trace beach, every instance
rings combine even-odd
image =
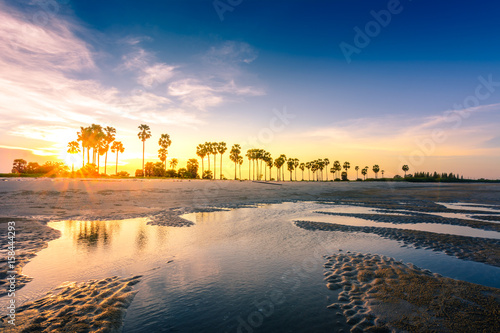
[[[384,222],[410,226],[423,220],[430,224],[453,225],[495,233],[499,230],[496,222],[499,212],[487,212],[464,208],[448,208],[439,203],[457,203],[500,206],[500,186],[492,184],[422,184],[383,182],[295,182],[276,183],[228,181],[132,179],[128,180],[60,179],[19,179],[13,178],[0,181],[0,224],[5,231],[8,221],[16,221],[18,291],[31,282],[31,277],[22,275],[22,268],[51,242],[61,236],[61,232],[46,225],[58,221],[112,221],[139,219],[152,228],[177,228],[187,234],[200,223],[188,216],[214,216],[248,208],[255,211],[261,206],[312,202],[320,205],[326,210],[328,205],[370,207],[381,212],[363,215],[310,210],[318,218],[354,218],[379,223]],[[478,329],[495,331],[498,322],[484,320],[500,309],[498,289],[443,277],[430,271],[367,251],[363,253],[349,253],[328,248],[319,253],[329,261],[325,264],[328,287],[332,292],[343,292],[336,296],[340,302],[331,303],[324,307],[339,309],[342,319],[337,326],[337,331],[399,331],[424,329],[451,332],[466,331],[472,322]],[[133,304],[134,296],[141,287],[141,275],[98,277],[81,281],[66,281],[46,295],[17,308],[17,318],[19,325],[14,328],[7,325],[8,317],[3,318],[3,327],[18,332],[27,327],[50,329],[71,325],[75,331],[90,331],[109,332],[120,331],[129,306]],[[376,227],[359,227],[327,222],[317,222],[301,219],[300,210],[290,221],[290,233],[316,233],[340,235],[367,235],[395,241],[401,246],[438,252],[453,258],[496,267],[500,266],[499,239],[440,234],[435,232]],[[464,301],[454,303],[453,307],[464,307],[467,325],[458,326],[447,319],[445,310],[434,305],[423,308],[421,304],[425,299],[402,299],[400,288],[406,283],[414,295],[430,296],[424,292],[430,284],[436,290],[437,304],[442,304],[441,298],[458,297]],[[394,305],[404,301],[413,305],[407,305],[407,312],[395,317],[388,315]],[[470,218],[455,218],[431,215],[435,213],[468,214]],[[2,240],[2,263],[5,271],[7,242],[5,236]],[[73,317],[83,310],[86,319],[79,321]],[[408,315],[415,312],[427,314],[408,319]],[[7,286],[6,273],[2,273],[2,286]],[[478,290],[466,298],[464,290]],[[474,301],[478,307],[470,310],[467,305]],[[176,263],[182,261],[178,254],[172,261]],[[404,209],[406,214],[390,215]],[[377,283],[376,278],[385,279],[383,284]],[[5,287],[2,301],[7,300]],[[476,220],[471,216],[487,216]],[[271,218],[261,224],[274,222]]]

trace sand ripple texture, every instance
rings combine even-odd
[[[416,249],[421,247],[437,251],[441,251],[451,256],[466,260],[470,260],[480,262],[494,266],[500,267],[500,240],[494,239],[444,234],[416,230],[412,230],[378,227],[365,227],[342,225],[329,223],[306,221],[294,221],[297,226],[307,230],[337,231],[346,232],[359,232],[376,234],[382,237],[404,242],[404,246],[409,245],[413,245]]]
[[[388,257],[373,254],[341,253],[326,256],[325,271],[326,286],[336,294],[339,301],[327,306],[345,317],[351,332],[500,332],[500,322],[498,318],[500,311],[500,290],[475,284],[443,277],[428,270],[423,270],[410,263],[406,264]]]
[[[38,300],[24,305],[17,309],[15,327],[8,323],[9,317],[3,317],[0,325],[1,331],[8,332],[70,332],[74,333],[81,332],[120,332],[126,311],[137,291],[133,291],[133,286],[140,281],[141,276],[136,276],[129,278],[120,278],[115,276],[100,280],[92,280],[80,283],[65,283]]]

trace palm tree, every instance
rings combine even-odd
[[[178,159],[176,158],[172,158],[169,164],[170,166],[170,168],[175,169],[178,164]]]
[[[106,134],[105,135],[106,146],[105,159],[105,172],[104,172],[106,175],[107,167],[107,154],[110,148],[110,146],[115,139],[115,137],[116,129],[112,127],[108,126],[105,129]]]
[[[119,141],[114,141],[111,147],[111,150],[114,154],[116,151],[116,169],[115,173],[118,174],[117,170],[118,164],[118,153],[122,153],[124,152],[124,148],[122,143]]]
[[[79,143],[76,141],[72,141],[68,143],[68,148],[67,153],[72,154],[70,155],[76,154],[80,152]],[[72,164],[72,173],[74,173],[74,161]]]
[[[362,169],[361,173],[363,174],[364,178],[365,181],[366,179],[366,175],[368,172],[368,166],[366,166],[366,167]]]
[[[292,172],[294,169],[294,160],[295,159],[291,158],[289,160],[288,158],[287,164],[287,168],[290,173],[290,181],[294,180],[292,178]]]
[[[308,181],[311,181],[310,173],[312,165],[312,162],[306,162],[305,166],[308,170]]]
[[[208,142],[205,142],[203,145],[206,152],[208,163],[208,169],[210,172],[210,156],[212,153],[212,143]]]
[[[327,158],[323,159],[323,160],[325,167],[326,181],[328,181],[328,167],[330,163],[329,159]]]
[[[277,170],[277,174],[276,181],[281,181],[281,176],[280,178],[281,174],[280,170],[281,164],[280,165],[281,158],[279,157],[273,161],[275,162],[273,163]]]
[[[382,170],[381,169],[382,177],[383,179],[384,177],[384,172],[386,171]]]
[[[205,145],[203,144],[199,144],[197,147],[197,149],[196,154],[201,158],[202,164],[202,176],[203,178],[204,170],[204,158],[207,154],[207,150]]]
[[[355,171],[356,169],[357,175],[356,180],[359,179],[358,173],[359,167],[360,166],[355,166]]]
[[[284,170],[283,166],[287,161],[286,155],[282,154],[281,154],[279,158],[280,158],[282,162],[281,161],[281,165],[280,168],[281,166],[282,178],[284,182]]]
[[[341,169],[341,166],[339,161],[337,159],[333,164],[333,168],[337,174],[335,176],[336,178],[340,178],[338,176],[338,171],[342,170]]]
[[[265,153],[267,154],[265,162],[266,162],[267,167],[269,167],[270,173],[270,181],[272,178],[272,173],[273,161],[274,163],[273,158],[272,158],[270,153]]]
[[[82,142],[82,167],[86,166],[85,165],[85,148],[87,148],[87,163],[89,163],[89,148],[88,148],[90,133],[89,127],[85,128],[84,127],[80,127],[81,131],[77,133],[78,139],[76,140]]]
[[[404,177],[406,178],[406,173],[409,169],[409,166],[407,165],[403,165],[402,170],[404,171],[405,175]]]
[[[297,158],[295,158],[294,161],[295,178],[295,181],[297,181],[297,174],[296,176],[297,169],[299,165],[299,159]]]
[[[172,142],[170,138],[169,134],[161,134],[160,138],[158,142],[159,146],[160,146],[159,153],[158,157],[159,157],[163,164],[166,171],[166,160],[168,153],[168,148],[171,144]]]
[[[247,179],[251,180],[251,162],[253,153],[252,151],[254,150],[250,149],[248,150],[247,151],[247,152],[245,156],[248,158],[249,164],[249,178]]]
[[[241,146],[238,144],[234,144],[231,149],[229,154],[230,160],[234,162],[235,164],[235,171],[234,178],[236,181],[237,177],[236,175],[237,171],[237,164],[239,163],[241,150]]]
[[[374,165],[372,169],[375,174],[375,178],[377,179],[378,177],[378,173],[380,169],[381,168],[377,165]]]
[[[244,160],[242,156],[241,155],[238,157],[239,171],[239,178],[241,181],[241,165],[242,165]]]
[[[217,145],[217,150],[220,155],[220,179],[222,180],[223,175],[222,168],[222,159],[223,155],[227,150],[226,143],[224,142],[219,142]]]
[[[302,172],[302,181],[304,181],[304,171],[306,166],[305,163],[300,163],[299,168]]]
[[[215,181],[216,177],[216,156],[218,152],[218,143],[216,142],[211,142],[210,145],[210,149],[214,159],[214,167],[213,178]]]
[[[139,139],[143,142],[143,153],[142,172],[144,178],[144,163],[145,157],[144,159],[145,153],[145,141],[150,138],[151,138],[152,135],[149,126],[145,124],[141,124],[141,125],[137,127],[141,130],[140,131],[138,134]]]
[[[344,162],[343,167],[345,170],[347,176],[347,172],[350,167],[350,163],[346,161],[347,162]]]
[[[98,154],[97,158],[98,164],[98,170],[100,173],[100,156],[104,156],[109,148],[109,146],[106,141],[104,136],[102,136],[98,143],[97,150]]]
[[[89,148],[93,148],[93,156],[92,163],[96,164],[95,163],[96,159],[98,156],[99,146],[101,141],[105,135],[102,129],[102,125],[92,124],[88,130],[89,130]]]

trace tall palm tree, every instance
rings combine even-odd
[[[203,144],[199,144],[197,147],[196,154],[201,158],[202,164],[202,176],[203,178],[204,170],[204,158],[207,154],[207,150],[205,145]]]
[[[141,124],[141,125],[137,127],[141,130],[140,131],[138,134],[139,139],[143,142],[143,153],[142,170],[143,178],[145,173],[144,167],[145,153],[145,141],[150,138],[152,137],[151,131],[149,126],[145,124]]]
[[[166,134],[161,134],[158,143],[160,147],[159,152],[159,156],[164,166],[164,167],[166,171],[166,160],[168,153],[168,149],[172,142],[169,135],[169,134],[164,133]]]
[[[287,168],[290,173],[290,181],[294,180],[293,179],[292,176],[292,172],[294,169],[294,160],[295,159],[291,158],[289,160],[288,158],[287,164]]]
[[[97,150],[98,154],[97,158],[98,164],[98,170],[100,173],[100,156],[104,156],[109,148],[109,146],[107,143],[105,139],[105,136],[102,136],[98,143]]]
[[[279,157],[273,161],[275,162],[273,163],[277,170],[277,174],[276,181],[281,181],[281,173],[280,169],[281,165],[281,158]]]
[[[220,155],[220,179],[221,181],[223,176],[222,167],[222,160],[223,154],[227,151],[227,147],[225,142],[219,142],[217,145],[217,150]]]
[[[272,173],[273,161],[274,163],[272,156],[271,158],[271,154],[268,152],[266,152],[266,158],[265,162],[267,167],[269,167],[270,179],[271,181],[272,177]],[[266,176],[266,181],[267,179],[267,174]]]
[[[384,178],[384,175],[385,171],[383,170],[381,170],[382,178]]]
[[[355,171],[356,169],[357,175],[356,180],[360,179],[359,178],[358,174],[359,166],[355,166]]]
[[[244,161],[243,156],[240,155],[238,158],[239,170],[239,178],[241,181],[241,165],[242,165]]]
[[[330,163],[329,159],[327,158],[323,159],[323,160],[325,167],[326,181],[328,181],[328,167]]]
[[[299,165],[299,160],[298,158],[294,158],[294,163],[295,177],[295,181],[297,181],[297,169]]]
[[[409,166],[407,165],[403,165],[402,170],[403,170],[405,175],[404,176],[406,179],[406,173],[409,169]]]
[[[282,176],[282,177],[283,182],[285,178],[284,177],[284,167],[283,167],[284,165],[287,161],[286,155],[282,154],[281,153],[280,157],[279,157],[281,161],[280,162],[281,165],[280,165]]]
[[[378,173],[380,169],[379,165],[374,165],[372,169],[375,174],[375,178],[377,179],[378,177]]]
[[[345,169],[346,173],[347,176],[347,172],[350,167],[350,163],[346,161],[345,163],[344,161],[343,168]]]
[[[302,172],[302,181],[304,181],[304,177],[305,163],[300,163],[299,168]]]
[[[101,141],[105,135],[102,129],[102,126],[97,124],[92,124],[89,129],[89,148],[92,148],[93,152],[93,156],[92,163],[96,164],[95,163],[98,156],[99,146],[101,142]]]
[[[235,169],[234,178],[236,181],[237,177],[237,165],[239,162],[241,151],[241,146],[238,144],[234,144],[231,149],[229,154],[230,160],[234,162],[235,164]]]
[[[312,162],[306,162],[305,166],[308,170],[308,181],[311,181],[310,173],[312,165]]]
[[[80,151],[79,143],[76,141],[72,141],[68,143],[68,148],[67,153],[68,153],[72,155],[79,153]],[[72,173],[74,173],[74,161],[72,164]]]
[[[215,181],[216,177],[216,156],[218,153],[218,143],[216,142],[211,142],[210,145],[210,149],[214,159],[214,167],[213,178]]]
[[[339,161],[337,160],[335,161],[334,161],[333,165],[333,169],[334,169],[336,173],[335,177],[338,178],[339,178],[338,175],[338,171],[342,170],[341,169],[341,166]]]
[[[118,141],[114,141],[111,147],[111,150],[114,154],[116,151],[116,169],[115,173],[118,174],[117,170],[118,164],[118,154],[124,152],[124,148],[122,142]]]
[[[210,156],[212,153],[212,143],[208,142],[205,142],[203,145],[206,152],[208,163],[208,169],[210,172]]]
[[[368,172],[368,166],[366,166],[366,167],[362,169],[361,173],[363,174],[364,178],[365,181],[366,179],[366,175]]]
[[[176,158],[172,158],[169,164],[171,169],[175,169],[178,164],[178,159]]]
[[[81,142],[82,148],[82,167],[86,166],[85,165],[85,148],[87,148],[87,163],[89,163],[89,147],[88,149],[89,139],[90,133],[89,128],[80,127],[80,132],[77,132],[78,139],[76,140]]]
[[[252,149],[248,149],[246,155],[244,155],[248,158],[249,164],[249,180],[251,180],[251,163],[253,152],[253,150]]]
[[[106,133],[105,136],[106,147],[105,158],[105,170],[104,172],[106,175],[107,171],[107,155],[110,148],[110,146],[115,139],[115,137],[116,129],[112,127],[108,126],[104,129]]]

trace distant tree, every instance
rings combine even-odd
[[[25,173],[26,171],[27,161],[23,159],[15,159],[13,163],[12,173]]]
[[[170,138],[169,134],[161,134],[160,138],[158,142],[158,143],[160,147],[159,152],[159,157],[161,156],[160,160],[161,160],[164,166],[164,167],[166,171],[166,160],[168,153],[168,149],[172,142]]]
[[[197,149],[196,152],[197,156],[199,156],[201,160],[202,164],[202,176],[204,173],[204,159],[207,154],[207,149],[205,144],[199,144],[196,149]]]
[[[229,155],[231,161],[234,162],[235,166],[234,177],[235,181],[237,178],[237,166],[239,162],[241,151],[241,146],[238,144],[234,144],[231,149]]]
[[[155,164],[152,162],[148,162],[145,164],[144,175],[146,177],[150,177],[154,176],[154,172]]]
[[[336,174],[336,178],[338,178],[337,174],[340,170],[341,172],[341,165],[339,161],[337,159],[333,164],[333,168]]]
[[[110,148],[110,146],[113,142],[115,139],[115,137],[116,129],[112,127],[108,126],[104,129],[106,133],[104,138],[105,144],[105,150],[106,148],[105,155],[105,168],[104,172],[106,175],[107,171],[107,154]]]
[[[382,170],[381,169],[382,178],[384,178],[384,172],[386,171]]]
[[[80,152],[79,143],[76,141],[72,141],[68,143],[68,148],[67,153],[68,153],[72,155],[76,154]],[[74,162],[72,162],[72,173],[74,173]]]
[[[355,166],[356,174],[357,174],[356,179],[360,179],[359,178],[358,174],[359,166]]]
[[[408,170],[409,172],[409,166],[407,165],[403,165],[402,169],[404,172],[404,176],[406,179],[406,174]]]
[[[143,169],[137,169],[135,172],[135,177],[144,177],[144,174]]]
[[[304,177],[305,163],[300,163],[299,168],[302,172],[302,181],[304,181]]]
[[[243,156],[240,155],[238,159],[239,169],[239,178],[241,181],[241,165],[243,164],[244,160]]]
[[[186,173],[188,173],[186,168],[180,168],[177,173],[179,178],[189,178],[189,175]]]
[[[187,168],[186,166],[187,174],[188,178],[198,178],[198,170],[199,166],[198,161],[196,158],[192,158],[187,161]]]
[[[366,166],[366,167],[362,169],[361,173],[363,174],[364,178],[365,181],[366,179],[366,175],[368,172],[368,166]]]
[[[226,143],[224,142],[219,142],[217,145],[217,150],[220,155],[220,178],[222,181],[223,177],[222,164],[222,159],[223,155],[227,150]]]
[[[287,168],[290,173],[290,181],[294,180],[292,178],[292,172],[294,169],[294,160],[295,159],[291,158],[289,160],[288,158],[287,164]]]
[[[312,163],[311,162],[307,162],[306,161],[305,166],[308,170],[308,181],[311,181],[310,173],[312,165]]]
[[[344,171],[341,173],[341,177],[342,181],[348,181],[347,175],[348,177],[348,175],[346,171]]]
[[[25,172],[31,174],[40,173],[40,165],[36,162],[29,162],[26,167]]]
[[[116,170],[115,172],[118,176],[118,169],[117,171],[118,165],[118,155],[119,153],[123,153],[125,149],[124,148],[122,142],[118,141],[114,141],[111,147],[111,150],[114,154],[116,151]]]
[[[203,174],[202,179],[212,179],[213,177],[212,171],[210,170],[206,170]]]
[[[144,162],[145,158],[145,141],[150,138],[152,136],[149,125],[142,124],[138,127],[140,130],[140,132],[138,134],[139,139],[143,142],[143,159],[142,157],[143,163],[142,162],[143,169],[143,175],[145,175],[145,166]]]
[[[346,177],[347,179],[347,174],[348,170],[350,167],[350,163],[348,162],[344,162],[343,167],[346,173]]]
[[[375,174],[375,178],[378,178],[378,173],[380,169],[381,168],[377,165],[374,165],[372,169]]]
[[[174,158],[170,161],[169,166],[170,164],[170,168],[175,169],[178,164],[178,159],[176,158]]]

